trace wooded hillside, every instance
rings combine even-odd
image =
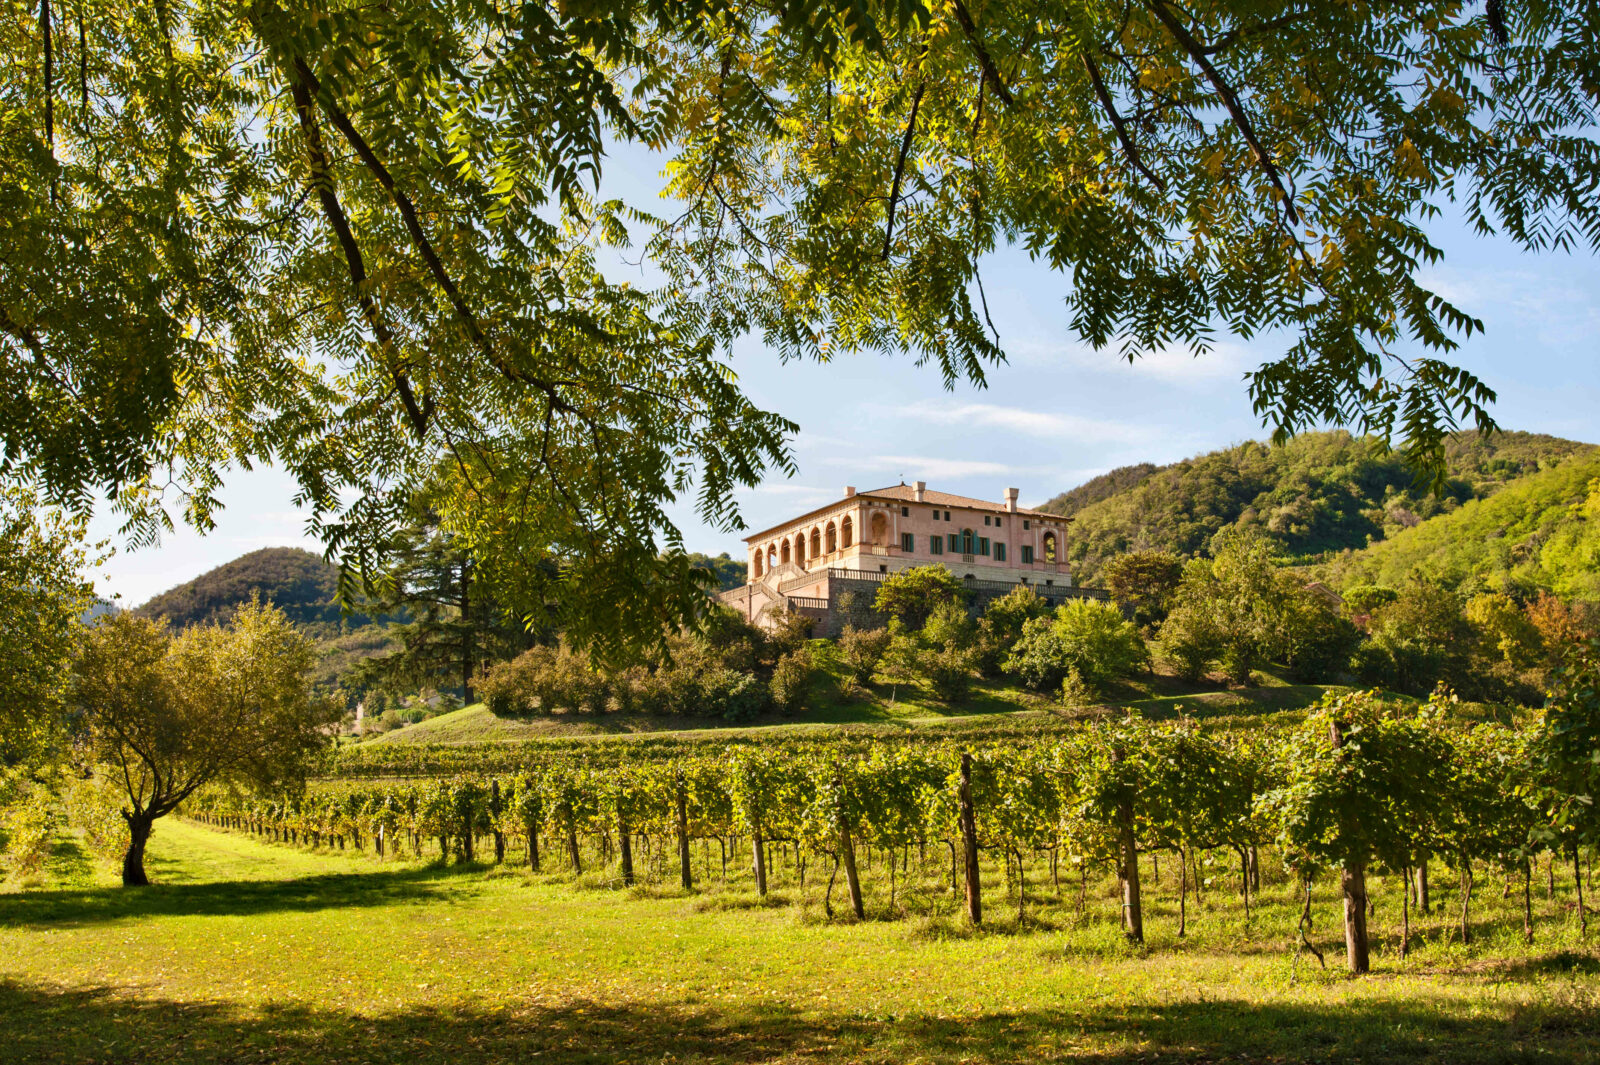
[[[244,555],[155,597],[136,609],[138,613],[153,617],[165,615],[176,629],[195,624],[227,621],[239,605],[256,593],[280,607],[293,623],[327,633],[339,628],[342,616],[336,598],[339,571],[316,554],[297,548],[264,548]],[[371,619],[361,614],[346,619],[347,628],[369,624]]]
[[[1487,439],[1460,433],[1447,446],[1449,477],[1440,495],[1418,480],[1401,455],[1385,449],[1376,439],[1341,432],[1307,433],[1278,448],[1254,441],[1163,467],[1143,465],[1117,469],[1053,499],[1039,509],[1075,517],[1067,548],[1080,580],[1093,581],[1105,559],[1129,550],[1156,549],[1187,555],[1202,554],[1213,535],[1227,527],[1258,527],[1271,534],[1289,557],[1311,562],[1330,553],[1362,549],[1476,500],[1490,497],[1514,479],[1553,467],[1574,454],[1593,450],[1594,446],[1541,434],[1502,432]]]

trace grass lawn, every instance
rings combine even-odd
[[[0,895],[0,1062],[33,1063],[180,1062],[476,1063],[481,1062],[705,1063],[710,1062],[1592,1061],[1600,1056],[1600,960],[1578,940],[1567,881],[1550,900],[1536,881],[1537,943],[1522,944],[1516,897],[1502,902],[1499,879],[1481,875],[1472,947],[1452,943],[1455,899],[1442,891],[1444,913],[1419,920],[1411,958],[1395,957],[1399,902],[1392,879],[1377,886],[1375,973],[1359,981],[1338,974],[1337,920],[1331,895],[1317,897],[1315,942],[1329,950],[1329,971],[1288,948],[1298,907],[1291,884],[1269,881],[1248,924],[1220,865],[1201,905],[1189,902],[1189,936],[1179,941],[1170,862],[1150,888],[1149,946],[1138,953],[1122,944],[1109,883],[1088,883],[1083,914],[1073,877],[1056,889],[1044,867],[1029,870],[1030,918],[1019,928],[1000,868],[987,869],[991,930],[969,935],[954,919],[939,857],[901,877],[891,910],[880,851],[868,872],[868,922],[825,921],[817,869],[802,890],[785,860],[776,861],[774,896],[761,905],[741,879],[692,894],[650,884],[624,892],[600,874],[532,876],[514,867],[440,866],[292,850],[168,819],[152,840],[152,889],[124,891],[64,840],[43,889]]]

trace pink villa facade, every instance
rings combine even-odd
[[[746,538],[748,583],[719,597],[754,621],[774,610],[799,609],[827,623],[830,605],[840,584],[878,583],[888,573],[914,566],[942,564],[979,591],[995,594],[1024,583],[1053,598],[1074,594],[1071,570],[1066,560],[1066,534],[1070,519],[1017,506],[1018,489],[1006,488],[1000,503],[931,490],[922,481],[863,492],[847,486],[841,499]]]

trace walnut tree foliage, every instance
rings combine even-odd
[[[1061,274],[1075,335],[1128,359],[1175,345],[1201,353],[1221,334],[1283,336],[1285,351],[1249,376],[1256,409],[1279,436],[1329,420],[1373,429],[1436,461],[1443,432],[1460,421],[1489,426],[1490,389],[1450,359],[1480,323],[1427,287],[1423,271],[1440,258],[1423,226],[1453,201],[1477,227],[1534,250],[1595,246],[1596,9],[1582,4],[1210,2],[1042,3],[682,0],[566,1],[0,0],[0,432],[5,470],[81,507],[110,491],[138,534],[155,536],[175,499],[185,520],[207,527],[228,469],[269,460],[292,472],[328,546],[358,572],[374,569],[411,493],[446,460],[458,474],[440,512],[494,581],[534,603],[553,602],[576,639],[655,629],[696,612],[703,583],[684,559],[666,506],[688,494],[713,525],[738,525],[730,494],[773,468],[791,470],[787,421],[748,402],[725,361],[732,340],[754,332],[786,358],[875,349],[934,364],[947,383],[980,379],[1004,351],[984,312],[979,259],[1010,242]],[[675,206],[601,199],[599,175],[614,143],[660,153]],[[630,239],[659,269],[660,283],[628,284],[606,269]]]

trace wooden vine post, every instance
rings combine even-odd
[[[498,778],[491,781],[489,809],[494,843],[496,865],[504,862],[505,840],[501,827],[502,801],[500,785]]]
[[[676,830],[681,872],[681,885],[684,890],[692,890],[693,886],[690,843],[687,813],[687,788],[682,769],[678,768],[675,775],[675,798]]]
[[[959,818],[963,844],[967,914],[973,926],[981,926],[982,918],[981,885],[975,817],[971,785],[972,755],[965,753],[961,756],[959,794]]]
[[[751,819],[752,825],[753,866],[758,894],[764,898],[767,894],[767,875],[765,849],[765,843],[759,814],[754,812]]]
[[[1123,890],[1123,910],[1126,936],[1130,942],[1140,944],[1144,942],[1141,893],[1137,843],[1134,826],[1133,799],[1131,789],[1123,789],[1117,808],[1120,874]],[[1112,761],[1120,765],[1125,759],[1125,750],[1119,746],[1112,750]]]
[[[864,905],[855,852],[846,806],[846,800],[842,773],[835,769],[835,784],[838,804],[836,814],[841,862],[845,870],[852,911],[859,921],[865,918]]]
[[[1370,969],[1367,928],[1368,901],[1365,880],[1365,857],[1357,854],[1347,854],[1342,868],[1341,884],[1344,901],[1344,920],[1348,967],[1353,974],[1366,974]],[[1343,751],[1343,738],[1338,722],[1334,721],[1329,725],[1331,743],[1335,751]]]
[[[617,819],[617,828],[619,843],[621,880],[625,886],[632,886],[635,879],[633,866],[630,827],[624,813],[619,809]],[[619,798],[619,807],[625,799]]]

